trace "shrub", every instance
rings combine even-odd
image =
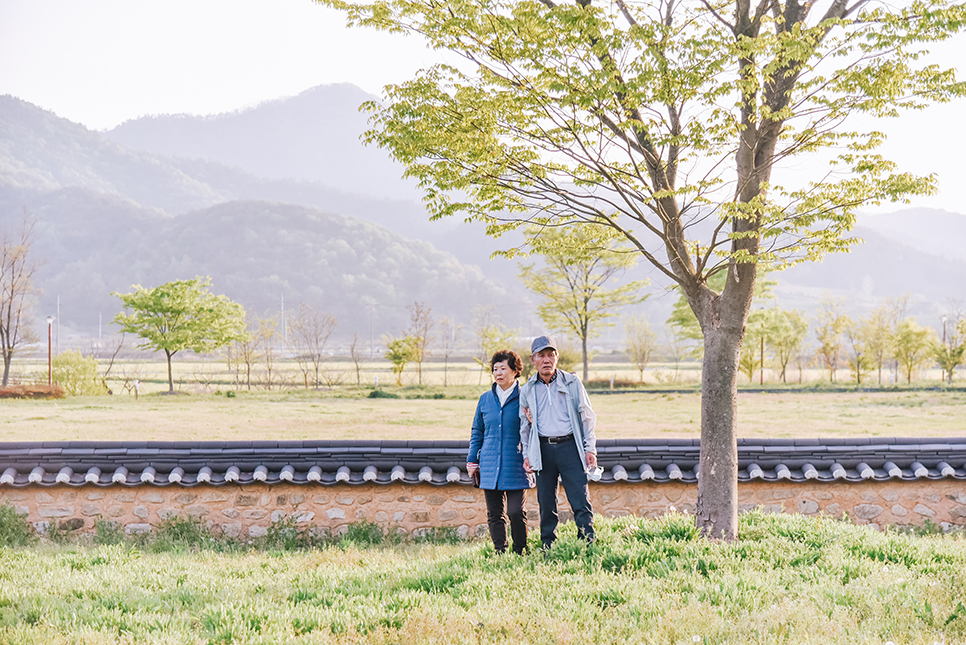
[[[385,536],[380,526],[372,522],[362,520],[348,525],[346,532],[342,537],[342,542],[351,542],[358,545],[372,546],[381,544]]]
[[[398,399],[401,397],[394,393],[389,392],[382,390],[377,389],[369,392],[368,398],[373,399],[383,398],[394,399]]]
[[[85,357],[79,351],[67,350],[59,354],[53,358],[53,380],[59,384],[69,395],[102,395],[107,393],[107,389],[99,375],[97,360],[91,356]]]
[[[0,507],[0,546],[11,547],[17,547],[29,545],[36,539],[33,529],[27,521],[25,517],[17,513],[15,509],[6,503]]]
[[[148,547],[153,551],[181,550],[187,548],[198,548],[212,543],[214,539],[207,527],[198,518],[189,517],[175,517],[164,520],[159,524],[154,534],[148,541]]]
[[[124,542],[124,534],[121,526],[118,521],[99,519],[95,521],[95,534],[93,540],[96,545],[112,545]]]
[[[610,379],[594,379],[586,382],[584,386],[588,389],[610,389],[611,385]],[[614,389],[627,389],[638,388],[641,384],[635,381],[619,379],[614,379],[613,385]]]

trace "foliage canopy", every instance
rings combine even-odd
[[[234,341],[246,339],[244,307],[223,296],[209,293],[210,279],[197,277],[189,280],[175,280],[150,289],[135,284],[131,293],[112,293],[122,300],[125,309],[130,309],[131,313],[118,313],[113,320],[124,332],[139,335],[144,340],[137,346],[165,352],[168,364],[169,392],[174,392],[170,358],[179,351],[190,350],[199,353],[208,353]]]

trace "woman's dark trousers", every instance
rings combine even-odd
[[[508,547],[507,524],[509,522],[514,554],[522,554],[527,544],[527,519],[524,507],[526,489],[520,490],[484,490],[489,530],[496,552],[504,553]]]

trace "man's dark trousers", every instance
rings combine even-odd
[[[559,519],[557,509],[558,475],[563,486],[569,503],[572,509],[579,537],[592,541],[594,537],[592,509],[589,501],[587,477],[572,435],[570,440],[562,443],[551,444],[544,438],[540,439],[542,462],[542,469],[536,473],[537,493],[540,512],[541,540],[544,548],[548,548],[556,538],[556,531]]]

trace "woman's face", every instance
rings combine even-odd
[[[493,376],[495,381],[502,389],[506,389],[511,386],[515,379],[515,373],[509,366],[507,361],[502,361],[494,364],[492,370]]]

